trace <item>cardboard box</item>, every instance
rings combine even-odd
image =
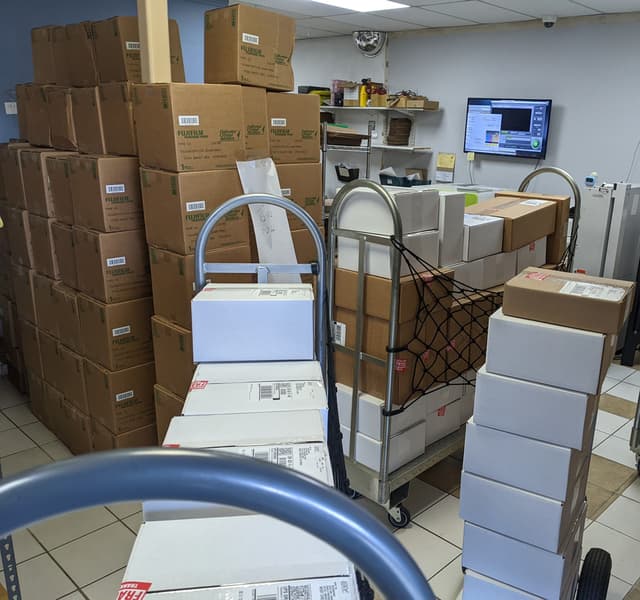
[[[76,135],[77,147],[80,152],[94,154],[104,154],[106,151],[105,145],[98,88],[97,86],[82,88],[71,88],[73,118]]]
[[[50,427],[51,424],[50,409],[46,401],[44,389],[44,382],[34,372],[28,372],[27,375],[29,395],[30,408],[33,413],[45,426]]]
[[[121,82],[101,83],[99,89],[106,153],[120,155],[137,155],[137,141],[133,116],[133,86],[131,82],[125,81]]]
[[[67,54],[66,58],[70,85],[81,87],[95,86],[99,83],[98,74],[96,65],[92,23],[89,21],[85,21],[78,23],[65,25],[65,31]]]
[[[59,278],[67,285],[73,288],[78,288],[77,277],[77,269],[73,238],[73,230],[71,226],[56,221],[51,224],[51,235],[53,242],[55,256],[57,257],[57,262],[59,273]]]
[[[194,252],[196,240],[202,226],[211,212],[228,200],[243,194],[237,169],[188,173],[172,173],[142,168],[141,179],[147,241],[151,245],[185,255]],[[247,207],[242,207],[227,214],[217,225],[207,244],[207,250],[246,243],[249,237],[248,220],[249,211]]]
[[[479,425],[578,450],[587,450],[597,407],[597,396],[541,385],[518,379],[514,379],[489,373],[482,367],[477,373],[476,386],[474,422]]]
[[[53,54],[54,66],[56,77],[55,81],[59,85],[66,86],[70,85],[70,79],[69,70],[67,41],[65,27],[63,26],[56,26],[52,29],[53,47]]]
[[[48,384],[31,372],[29,372],[29,382],[35,379],[39,380],[42,391],[42,399],[43,405],[42,410],[43,416],[42,420],[45,425],[57,435],[60,435],[61,429],[59,426],[61,423],[62,408],[64,400],[63,394]]]
[[[192,300],[193,344],[194,362],[285,360],[314,360],[314,296],[311,284],[208,284]],[[224,338],[224,345],[218,342]],[[215,338],[210,334],[215,331]]]
[[[479,260],[483,261],[480,270],[481,274],[480,289],[485,290],[501,285],[510,279],[516,274],[518,252],[502,252],[500,253],[491,255]]]
[[[164,600],[177,593],[184,597],[215,594],[224,597],[260,598],[275,594],[278,598],[295,597],[322,600],[323,596],[340,600],[352,600],[358,597],[357,586],[352,566],[343,555],[315,537],[297,528],[262,514],[231,517],[147,522],[141,526],[129,559],[120,590],[124,592],[136,588],[138,582],[152,582],[149,599]],[[174,555],[169,562],[164,551],[169,543],[174,550]],[[219,544],[220,539],[240,541],[236,543]]]
[[[69,349],[62,342],[58,346],[59,367],[61,372],[59,380],[60,389],[68,401],[85,414],[89,414],[89,406],[87,396],[87,391],[84,372],[84,361],[83,357]]]
[[[195,370],[193,355],[191,332],[157,316],[153,316],[151,320],[153,337],[153,351],[156,367],[156,380],[159,385],[182,398],[186,397]]]
[[[297,261],[302,264],[307,263],[318,263],[318,254],[316,245],[310,231],[306,227],[303,229],[291,231],[291,234]],[[253,230],[253,226],[251,223],[251,246],[253,254],[256,258],[255,260],[258,261],[257,254],[257,248],[255,244],[255,234]],[[302,275],[302,282],[309,283],[312,278],[312,275]],[[320,235],[324,241],[324,227],[320,227]]]
[[[586,507],[586,502],[583,511],[575,522],[560,553],[553,553],[511,538],[467,522],[464,526],[464,539],[462,565],[464,569],[471,569],[497,580],[540,597],[551,600],[560,600],[569,580],[574,578],[579,563],[583,529]],[[544,573],[545,577],[540,577],[539,573]]]
[[[149,250],[154,304],[154,313],[187,329],[191,329],[191,300],[195,292],[195,274],[194,255],[190,254],[185,256],[150,246]],[[251,262],[249,246],[233,246],[207,252],[205,259],[207,263],[244,263]],[[209,275],[208,279],[223,283],[249,283],[255,280],[255,276],[247,275],[223,275]]]
[[[32,84],[24,87],[24,94],[28,116],[27,118],[28,128],[28,140],[31,144],[39,146],[51,146],[50,126],[48,109],[46,95],[50,85]]]
[[[20,154],[22,173],[27,209],[33,214],[45,217],[55,217],[55,215],[46,167],[46,158],[49,156],[55,156],[58,152],[33,148],[23,150]]]
[[[40,273],[44,274],[53,279],[59,279],[58,259],[55,250],[52,234],[52,225],[56,221],[53,219],[40,217],[31,213],[29,216],[29,223],[31,234],[33,261],[34,268]]]
[[[82,454],[92,452],[92,434],[89,416],[76,408],[69,402],[65,399],[62,404],[62,430],[60,436],[62,440],[74,454]],[[60,424],[60,419],[55,420]]]
[[[31,44],[34,78],[34,82],[39,83],[56,83],[57,77],[56,78],[53,48],[53,26],[44,26],[31,29]]]
[[[33,84],[18,84],[15,86],[16,94],[16,101],[18,112],[18,127],[20,139],[27,140],[29,136],[28,127],[28,115],[27,88]]]
[[[627,281],[608,279],[579,274],[550,271],[542,269],[529,268],[505,284],[504,309],[505,315],[530,319],[591,331],[616,334],[620,332],[630,312],[633,302],[635,284]]]
[[[320,155],[320,104],[319,97],[315,95],[295,94],[283,94],[269,92],[267,96],[267,106],[269,122],[269,131],[271,155],[275,163],[318,163]]]
[[[254,160],[270,157],[270,142],[267,112],[267,108],[266,93],[264,89],[255,87],[243,86],[241,89],[245,128],[245,140],[246,160]]]
[[[504,223],[502,218],[480,215],[464,214],[464,223],[463,260],[468,262],[501,252]]]
[[[228,7],[211,10],[205,13],[205,71],[204,80],[208,83],[237,83],[281,91],[292,91],[295,84],[291,62],[294,47],[295,33],[295,19],[281,14],[246,5],[235,5]]]
[[[34,264],[31,235],[29,224],[28,211],[20,209],[8,208],[7,215],[7,226],[12,262],[31,268]]]
[[[11,264],[11,276],[15,298],[18,317],[23,320],[26,320],[34,324],[38,323],[33,280],[36,272],[17,264]]]
[[[184,399],[177,396],[170,391],[157,384],[154,387],[154,398],[157,436],[159,441],[163,440],[165,436],[171,420],[182,413],[182,408],[184,404]]]
[[[28,321],[20,320],[19,328],[21,335],[21,348],[24,360],[25,367],[30,371],[34,372],[38,377],[43,378],[44,376],[41,357],[39,337],[37,327]]]
[[[99,156],[89,156],[77,155],[69,158],[70,174],[70,185],[75,225],[105,232],[123,231],[141,229],[144,225],[137,158],[131,157]]]
[[[77,294],[76,291],[65,285],[58,283],[53,288],[54,303],[53,303],[56,314],[56,320],[58,324],[58,336],[62,344],[63,344],[75,352],[80,354],[84,353],[81,336]]]
[[[4,351],[20,346],[20,336],[18,326],[18,322],[17,309],[15,303],[8,298],[0,295],[0,336],[2,339],[1,346]]]
[[[150,447],[157,445],[157,441],[155,424],[147,425],[137,429],[116,435],[112,433],[105,427],[91,418],[92,447],[93,451],[105,451],[117,449],[128,448]]]
[[[563,447],[478,425],[471,420],[467,423],[465,445],[464,468],[466,472],[563,502],[570,497],[578,479],[586,458],[590,453],[590,444],[585,451]]]
[[[435,268],[438,264],[439,240],[439,234],[437,230],[433,230],[403,235],[402,244],[409,250],[421,258],[426,264]],[[365,242],[365,274],[391,279],[392,247],[370,242]],[[339,237],[338,242],[338,268],[358,271],[358,250],[359,246],[357,240],[344,237]],[[411,269],[402,256],[400,262],[400,276],[405,276],[411,274]],[[425,266],[408,255],[407,258],[418,272],[424,271]]]
[[[0,159],[2,166],[2,176],[6,195],[9,205],[14,208],[26,209],[26,204],[20,159],[22,151],[30,148],[29,144],[21,143],[9,143],[0,147]]]
[[[86,358],[110,370],[116,371],[152,361],[153,355],[150,318],[152,313],[152,298],[143,298],[112,304],[105,304],[83,295],[78,295],[78,306],[81,329],[81,339]]]
[[[48,277],[34,272],[32,277],[33,293],[35,301],[38,327],[56,337],[58,337],[58,330],[57,313],[55,305],[55,298],[53,292],[56,282]]]
[[[540,267],[546,263],[547,237],[535,241],[517,250],[517,257],[516,274],[521,272],[528,267]]]
[[[54,148],[61,150],[77,150],[77,144],[73,117],[71,93],[71,89],[64,87],[51,87],[46,90],[46,96],[51,134],[51,143]]]
[[[174,171],[197,171],[235,168],[237,160],[244,160],[246,155],[245,144],[245,130],[242,106],[242,89],[238,86],[229,86],[198,84],[141,84],[134,86],[134,113],[140,161],[143,166]],[[230,112],[228,107],[238,107]]]
[[[38,332],[41,358],[43,369],[43,377],[45,381],[57,389],[61,389],[62,385],[62,374],[59,350],[58,349],[58,342],[56,338],[50,335],[40,328]]]
[[[48,174],[53,212],[57,220],[68,225],[73,225],[73,207],[70,188],[69,154],[56,154],[47,156],[46,161],[46,170]]]
[[[528,593],[470,570],[464,571],[464,579],[463,588],[469,597],[486,598],[492,598],[498,600],[540,600],[540,597]]]
[[[120,302],[151,295],[151,286],[147,249],[143,230],[137,230],[108,233],[104,233],[73,227],[78,279],[78,289],[104,302]]]
[[[427,414],[426,419],[426,438],[425,447],[432,445],[460,428],[461,424],[461,406],[462,402],[459,398],[447,404],[445,404]]]
[[[507,316],[499,309],[489,320],[488,342],[486,368],[489,373],[506,376],[589,394],[599,394],[600,384],[609,366],[605,336],[601,334]]]
[[[152,362],[117,371],[109,371],[86,359],[84,369],[89,407],[89,412],[93,420],[104,426],[112,433],[117,435],[155,423],[155,413],[153,395],[153,388],[155,381],[154,363]]]
[[[11,275],[11,261],[8,253],[0,256],[0,294],[15,301],[15,297]],[[4,237],[0,236],[0,238],[8,241],[6,235]],[[0,218],[2,218],[1,214]]]
[[[553,201],[529,199],[525,200],[501,197],[497,197],[487,201],[467,207],[466,212],[470,214],[475,214],[500,217],[504,218],[503,251],[508,252],[518,249],[534,241],[554,233],[556,218],[556,205]]]
[[[100,82],[123,81],[142,82],[141,50],[141,43],[139,35],[138,18],[134,16],[118,16],[93,23],[93,33],[95,49],[96,63]],[[172,81],[185,81],[183,60],[178,25],[174,19],[169,19],[169,35],[171,70]]]
[[[449,266],[458,263],[462,260],[464,241],[464,230],[465,194],[460,192],[438,189],[440,199],[439,222],[438,228],[439,234],[439,266]],[[420,186],[419,189],[435,189],[430,187],[424,188]]]
[[[322,170],[322,163],[308,164],[281,164],[277,166],[277,171],[281,188],[281,195],[295,203],[306,211],[317,224],[322,225],[323,221]],[[305,227],[302,221],[287,210],[288,219],[291,229],[300,229]]]

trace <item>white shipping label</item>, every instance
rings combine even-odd
[[[127,41],[126,40],[125,45],[125,46],[127,50],[139,51],[141,48],[141,42]]]
[[[126,265],[126,256],[122,256],[120,257],[116,257],[108,258],[106,259],[106,263],[107,267],[123,266]]]
[[[333,326],[333,330],[334,342],[342,346],[346,346],[346,324],[340,322],[334,321]]]
[[[199,115],[178,115],[178,122],[179,126],[199,126],[200,124]]]
[[[114,194],[119,193],[117,194],[125,193],[126,189],[125,184],[107,184],[105,187],[105,193],[108,194]]]
[[[297,297],[304,298],[309,298],[309,293],[307,289],[274,288],[270,289],[262,290],[259,289],[254,291],[253,295],[264,298],[266,297],[275,298],[293,298]]]
[[[249,392],[249,401],[257,403],[286,401],[285,402],[297,401],[300,398],[311,398],[315,397],[317,393],[323,393],[323,387],[319,382],[301,381],[282,381],[280,382],[270,382],[252,383]]]
[[[260,37],[256,35],[246,33],[242,33],[242,42],[247,43],[255,45],[259,45],[260,43]]]
[[[194,201],[192,202],[187,202],[186,205],[186,212],[188,212],[201,211],[206,209],[206,205],[205,201]]]
[[[494,222],[502,219],[499,217],[487,216],[483,215],[465,214],[464,217],[464,224],[473,226],[481,223]]]
[[[131,333],[131,327],[129,326],[124,326],[112,329],[112,337],[116,337],[129,334]]]
[[[116,402],[120,402],[133,398],[135,394],[133,390],[129,390],[129,391],[119,393],[115,395],[115,398]]]
[[[274,127],[286,127],[287,125],[287,119],[285,118],[272,118],[271,121],[271,126]]]
[[[530,206],[540,206],[551,203],[550,202],[550,201],[541,200],[537,199],[530,199],[528,200],[523,201],[519,204]]]
[[[595,299],[615,302],[619,302],[625,296],[625,289],[612,286],[572,281],[567,283],[558,291],[563,294],[592,298]]]
[[[282,188],[281,191],[281,195],[284,197],[288,197],[292,195],[292,191],[291,188]]]

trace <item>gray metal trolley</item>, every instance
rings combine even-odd
[[[353,356],[353,388],[349,446],[349,457],[345,457],[347,471],[352,489],[387,509],[389,521],[397,527],[408,526],[411,517],[401,502],[406,499],[410,481],[423,472],[464,446],[464,426],[428,447],[425,453],[391,473],[389,467],[389,452],[391,433],[391,416],[383,416],[383,426],[380,471],[375,471],[355,461],[355,446],[358,417],[358,402],[361,361],[365,361],[385,367],[387,373],[384,405],[385,413],[393,410],[392,397],[395,375],[394,368],[395,352],[388,351],[386,361],[363,352],[364,305],[365,257],[365,243],[387,246],[391,253],[391,300],[389,316],[389,329],[388,348],[395,348],[398,325],[401,254],[390,239],[402,240],[402,224],[394,198],[379,184],[366,180],[358,180],[343,186],[334,198],[329,219],[328,255],[330,260],[328,283],[329,299],[329,320],[333,323],[333,305],[335,286],[335,269],[334,265],[337,247],[337,238],[342,237],[358,241],[358,280],[356,304],[359,308],[356,313],[356,331],[354,348],[350,349],[333,342],[334,351],[346,353]],[[354,190],[365,188],[376,192],[386,203],[394,225],[394,236],[343,229],[338,227],[340,212]]]

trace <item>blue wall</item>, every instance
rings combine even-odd
[[[106,0],[99,2],[95,0],[23,0],[19,2],[5,2],[0,23],[0,56],[4,57],[0,73],[0,142],[18,135],[17,116],[5,114],[3,102],[15,100],[14,85],[18,83],[31,81],[33,77],[31,57],[30,30],[34,27],[49,24],[64,24],[88,20],[98,20],[118,15],[136,15],[136,0]],[[207,9],[228,5],[227,0],[169,0],[169,15],[179,23],[187,82],[203,82],[203,47],[204,13]]]

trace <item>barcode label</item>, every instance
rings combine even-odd
[[[200,124],[199,115],[178,115],[178,122],[179,126],[199,126]]]
[[[530,206],[541,206],[549,203],[550,201],[541,200],[535,199],[530,199],[528,200],[523,201],[519,204]]]
[[[109,184],[105,186],[105,190],[106,194],[118,194],[125,193],[126,189],[124,184]]]
[[[267,448],[265,449],[255,449],[253,452],[253,458],[264,461],[269,461],[269,449]]]
[[[242,42],[247,43],[255,45],[259,45],[260,43],[260,37],[256,35],[246,33],[242,33]]]
[[[126,259],[125,255],[120,257],[116,257],[108,258],[106,259],[106,263],[107,267],[123,266],[126,265]]]
[[[256,595],[256,600],[278,600],[277,595],[275,594],[265,594],[267,595],[261,594]]]
[[[292,195],[292,191],[291,188],[281,188],[281,196],[286,197],[288,197]]]
[[[272,118],[271,121],[271,126],[274,127],[286,127],[287,125],[287,119],[285,118]]]
[[[121,402],[130,399],[134,397],[134,393],[133,389],[128,391],[119,393],[115,395],[116,402]]]
[[[124,335],[130,334],[131,330],[131,327],[127,325],[128,326],[124,326],[112,329],[112,337],[116,337]]]
[[[135,50],[139,51],[141,48],[141,42],[126,41],[125,45],[127,50]]]
[[[289,291],[290,290],[284,289],[272,289],[268,290],[258,290],[258,296],[263,297],[274,297],[287,296]]]
[[[279,383],[259,384],[259,398],[261,401],[268,400],[280,400],[286,397],[290,398],[292,395],[292,384],[288,382]]]
[[[340,322],[334,321],[333,326],[334,340],[337,344],[342,346],[346,346],[346,324]]]
[[[558,291],[563,294],[608,301],[615,302],[621,301],[625,294],[625,289],[611,286],[572,281],[567,283]]]
[[[355,584],[350,576],[341,577],[321,577],[314,579],[281,581],[272,583],[224,586],[210,589],[207,595],[207,600],[351,600],[359,596]]]
[[[204,210],[206,209],[206,205],[205,201],[195,201],[193,202],[187,202],[186,205],[186,212],[191,212]]]
[[[292,469],[294,465],[293,448],[289,447],[284,447],[276,449],[274,462],[279,465],[287,468]]]

